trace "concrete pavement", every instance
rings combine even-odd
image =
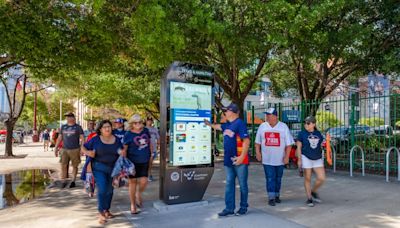
[[[352,178],[345,172],[335,174],[328,172],[326,185],[321,189],[320,194],[324,202],[312,208],[305,206],[305,199],[302,179],[298,177],[296,170],[285,170],[282,191],[282,203],[274,207],[267,206],[264,173],[261,165],[253,163],[249,170],[249,214],[242,217],[217,218],[216,213],[223,209],[224,179],[223,165],[217,162],[214,175],[204,198],[209,204],[204,206],[181,211],[163,212],[157,212],[152,205],[154,201],[158,200],[158,181],[151,182],[144,196],[144,208],[141,214],[134,216],[129,215],[129,203],[127,188],[115,189],[112,211],[118,216],[108,223],[109,227],[209,227],[354,227],[400,227],[400,199],[399,194],[400,182],[385,183],[384,176],[370,176],[362,177],[358,173]],[[83,192],[80,181],[77,188],[61,190],[57,188],[50,189],[41,197],[30,202],[11,208],[0,210],[0,227],[43,227],[51,225],[53,227],[93,227],[98,226],[96,218],[96,199],[87,197]],[[39,145],[34,145],[16,150],[16,154],[23,153],[30,154],[24,159],[0,160],[0,173],[23,168],[46,168],[59,169],[58,159],[53,157],[51,153],[44,153]],[[156,174],[157,170],[152,171]]]

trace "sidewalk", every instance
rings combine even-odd
[[[152,205],[158,198],[158,181],[149,183],[148,188],[144,195],[145,202],[143,212],[136,216],[131,216],[129,212],[129,200],[126,188],[115,190],[112,211],[118,216],[106,225],[112,227],[216,227],[302,227],[400,227],[400,211],[399,182],[385,183],[384,176],[370,176],[362,177],[356,172],[354,178],[350,178],[347,173],[332,174],[328,171],[326,184],[321,190],[320,194],[324,202],[312,208],[305,206],[305,199],[302,179],[298,177],[296,170],[285,170],[282,191],[282,204],[272,207],[267,206],[264,172],[262,166],[254,163],[249,168],[249,202],[250,206],[248,215],[240,217],[217,218],[216,213],[223,209],[224,181],[224,174],[222,164],[217,162],[214,175],[204,198],[210,205],[185,210],[164,212],[157,212]],[[82,182],[78,182],[78,187],[73,189],[63,189],[53,188],[39,198],[28,203],[12,208],[0,210],[0,227],[97,227],[96,212],[96,199],[89,199],[82,189]],[[7,170],[29,167],[59,168],[58,160],[49,153],[40,152],[38,147],[27,147],[16,153],[29,153],[26,159],[0,160],[0,174]],[[157,166],[153,172],[153,174],[158,174]]]

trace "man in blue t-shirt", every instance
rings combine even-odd
[[[249,162],[248,155],[248,150],[250,143],[246,125],[239,117],[239,109],[237,105],[232,102],[229,106],[222,109],[227,120],[227,123],[222,124],[211,124],[209,121],[205,120],[205,124],[212,127],[214,129],[223,131],[224,141],[224,166],[226,174],[225,204],[226,206],[224,210],[218,214],[221,217],[235,214],[235,181],[237,176],[240,187],[240,208],[236,213],[236,215],[243,215],[247,213],[248,203],[248,166]]]
[[[116,118],[114,122],[114,127],[115,127],[113,131],[112,130],[113,135],[117,137],[119,139],[121,143],[123,143],[123,139],[125,135],[126,131],[124,129],[124,120],[121,118]]]

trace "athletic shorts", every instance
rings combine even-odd
[[[317,160],[312,160],[303,155],[302,156],[302,168],[305,169],[309,169],[313,168],[324,167],[324,163],[322,158]]]
[[[135,167],[135,171],[136,171],[135,175],[130,175],[129,177],[130,179],[144,177],[148,177],[149,163],[134,163]]]

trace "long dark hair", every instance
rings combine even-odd
[[[111,128],[112,126],[112,124],[110,120],[102,120],[98,125],[96,129],[96,133],[99,137],[101,134],[101,128],[106,124],[110,124]]]

